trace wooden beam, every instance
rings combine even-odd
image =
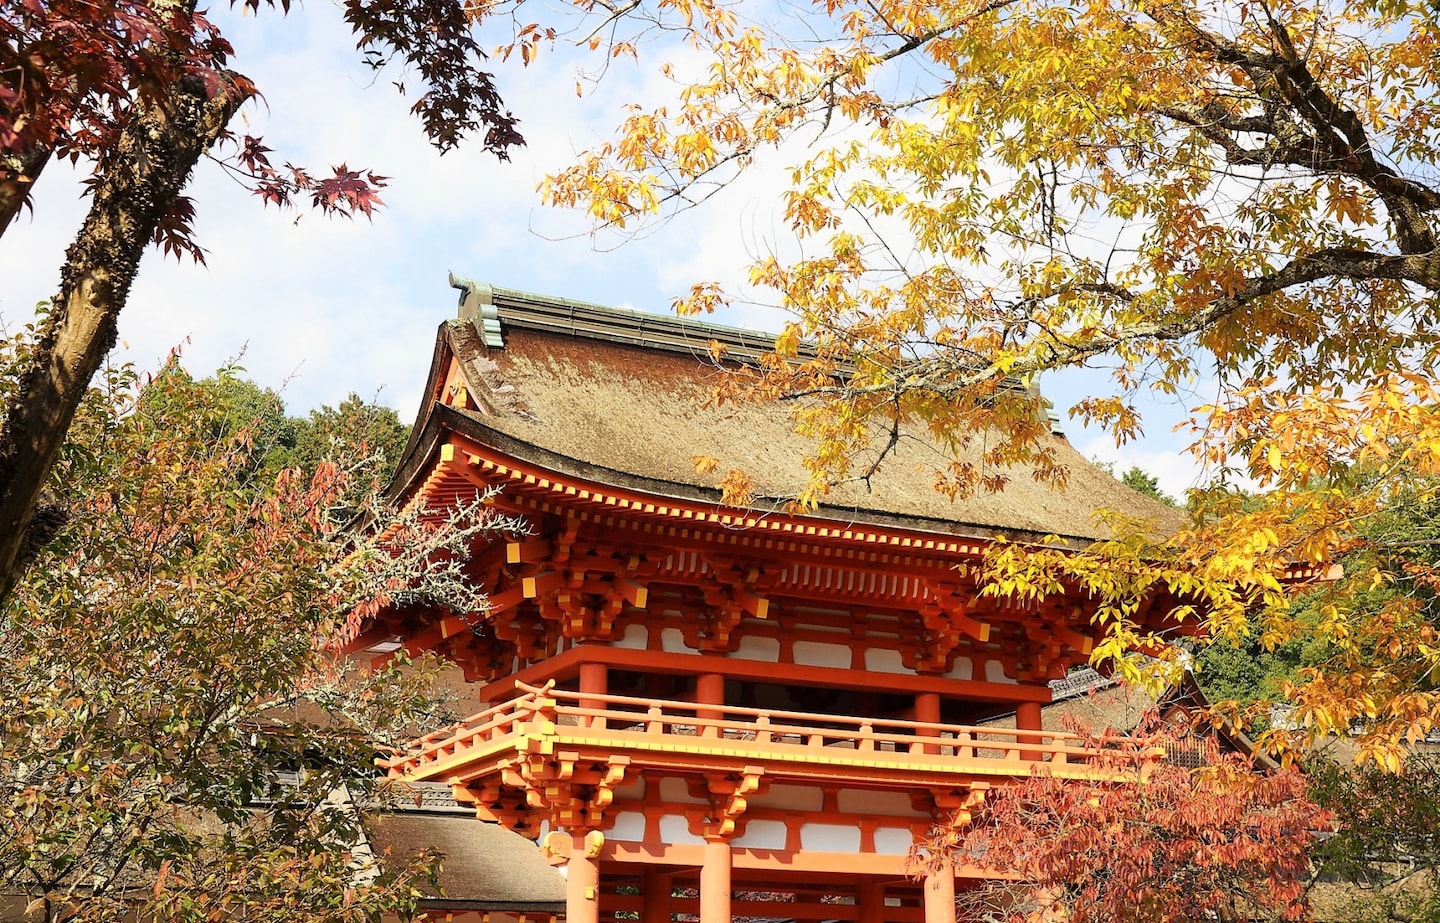
[[[646,608],[648,601],[648,588],[629,578],[617,577],[615,585],[623,598],[632,606],[642,609]]]
[[[1051,691],[1047,685],[1004,683],[902,673],[857,672],[848,669],[707,656],[701,654],[617,648],[606,645],[583,645],[522,669],[514,675],[487,684],[478,691],[479,701],[495,701],[514,697],[516,680],[538,686],[553,678],[561,683],[578,675],[579,663],[591,661],[604,663],[614,669],[631,670],[644,673],[691,675],[714,672],[739,681],[772,682],[781,681],[796,685],[903,693],[936,692],[948,697],[1007,703],[1022,701],[1051,702]]]
[[[1088,656],[1092,653],[1094,645],[1094,638],[1083,634],[1063,625],[1052,626],[1052,632],[1057,639],[1082,654]]]
[[[532,576],[525,577],[505,591],[490,594],[487,599],[487,614],[494,615],[511,609],[525,601],[539,598],[547,595],[560,587],[565,582],[565,575],[558,571],[549,571]]]
[[[540,539],[521,542],[508,541],[505,547],[507,564],[532,563],[538,563],[548,558],[552,550],[552,545],[549,541]]]

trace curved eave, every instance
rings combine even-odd
[[[771,510],[725,506],[720,490],[639,476],[600,466],[537,447],[485,425],[471,415],[434,401],[418,425],[388,493],[392,500],[407,499],[422,482],[424,474],[440,463],[439,450],[456,436],[470,443],[490,468],[502,467],[533,483],[540,481],[565,482],[571,496],[579,493],[612,498],[623,509],[711,522],[731,528],[751,528],[904,547],[956,546],[947,550],[972,554],[979,549],[960,548],[967,540],[984,545],[1000,537],[1015,541],[1038,541],[1046,536],[1030,531],[1001,530],[964,522],[908,516],[867,509],[828,510],[832,515],[800,515]],[[1085,536],[1059,536],[1069,545],[1079,548],[1095,540]]]

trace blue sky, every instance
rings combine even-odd
[[[661,313],[696,280],[741,283],[748,260],[784,238],[775,209],[787,162],[777,158],[701,208],[631,239],[590,239],[582,217],[541,207],[534,187],[544,174],[608,135],[629,101],[654,98],[668,89],[657,68],[668,55],[646,47],[639,62],[615,61],[598,88],[576,97],[577,63],[592,63],[560,51],[523,70],[515,61],[496,67],[504,96],[520,119],[529,144],[505,164],[471,147],[440,157],[428,145],[390,82],[397,74],[372,75],[362,64],[335,6],[315,1],[283,17],[271,11],[246,16],[222,6],[213,12],[237,49],[236,66],[256,81],[267,100],[242,112],[234,130],[263,136],[274,155],[316,169],[344,161],[392,177],[373,223],[267,209],[214,164],[203,163],[189,189],[198,206],[197,234],[208,253],[207,267],[148,254],[120,324],[125,357],[152,368],[175,346],[183,346],[187,366],[200,375],[243,352],[241,363],[256,381],[282,390],[292,412],[339,401],[351,390],[394,406],[407,421],[416,412],[437,324],[456,309],[447,272],[523,290]],[[9,328],[27,322],[34,304],[53,293],[64,252],[84,212],[76,173],[59,164],[50,166],[37,188],[35,211],[7,233],[0,248],[0,317]],[[1065,420],[1067,434],[1087,455],[1155,472],[1168,492],[1179,494],[1198,479],[1194,464],[1180,452],[1189,439],[1169,431],[1205,395],[1195,394],[1145,408],[1147,438],[1117,451],[1109,437]],[[1062,409],[1105,380],[1099,373],[1075,373],[1042,381],[1043,389]],[[715,320],[773,330],[781,315],[758,307]]]

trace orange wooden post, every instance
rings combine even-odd
[[[584,835],[573,835],[571,850],[566,869],[566,923],[599,923],[599,870],[598,859],[587,856],[587,848]]]
[[[642,870],[641,883],[641,893],[642,903],[641,920],[647,923],[668,923],[672,920],[671,905],[672,882],[669,873],[663,873],[655,866],[647,866]]]
[[[864,879],[857,886],[858,923],[884,923],[884,883],[880,880]]]
[[[696,681],[696,693],[695,700],[698,705],[707,704],[724,705],[725,681],[723,674],[700,674]],[[719,719],[724,716],[720,710],[697,709],[697,718]],[[713,727],[707,727],[700,730],[701,736],[713,736],[718,733]]]
[[[715,837],[706,839],[703,852],[703,863],[700,876],[700,923],[731,923],[732,875],[732,854],[728,838]]]
[[[583,698],[585,694],[604,695],[608,693],[608,672],[605,664],[585,662],[579,666],[579,686],[582,697],[579,701],[581,709],[602,709],[606,706],[602,700]],[[589,726],[605,727],[605,718],[586,718],[584,723]]]
[[[924,923],[956,923],[955,889],[954,871],[947,865],[926,875],[924,886]]]
[[[1042,708],[1040,702],[1022,702],[1017,705],[1016,712],[1016,726],[1018,730],[1038,731],[1042,729]],[[1038,761],[1044,757],[1041,751],[1022,750],[1019,755],[1021,760]],[[1043,741],[1040,735],[1017,735],[1017,741],[1022,744],[1039,744]]]
[[[940,723],[941,719],[941,703],[939,693],[916,693],[914,709],[914,717],[917,722]],[[936,737],[940,734],[937,729],[917,729],[917,735],[925,737]],[[923,748],[923,753],[933,755],[939,753],[939,747],[927,743]]]

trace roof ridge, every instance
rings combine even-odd
[[[659,314],[531,293],[464,278],[450,273],[450,285],[460,291],[459,318],[473,321],[489,346],[502,347],[504,327],[515,327],[644,347],[695,356],[709,355],[712,341],[725,346],[727,358],[751,362],[775,348],[776,334],[671,315]]]

